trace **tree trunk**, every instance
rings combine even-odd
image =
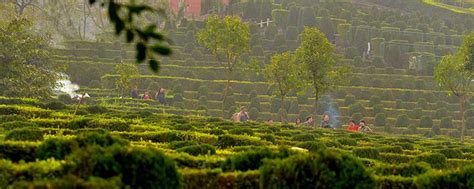
[[[314,109],[314,112],[313,113],[315,117],[312,119],[315,119],[318,114],[318,109],[317,111],[318,106],[319,96],[319,90],[317,88],[313,89],[315,90],[314,95],[315,93]],[[314,121],[314,125],[316,125],[316,121]]]
[[[283,109],[285,109],[285,96],[287,95],[281,95],[281,102],[280,109],[279,111]],[[287,123],[286,117],[284,115],[280,115],[281,122],[283,123]]]
[[[231,70],[228,70],[227,79],[226,87],[225,88],[223,97],[222,110],[222,116],[225,120],[226,118],[226,108],[225,103],[227,98],[228,92],[230,85]]]
[[[465,124],[465,118],[464,114],[465,110],[463,109],[465,109],[464,104],[465,106],[465,97],[466,96],[462,95],[460,97],[460,109],[461,113],[460,111],[462,117],[461,130],[461,135],[460,139],[462,144],[464,143]]]

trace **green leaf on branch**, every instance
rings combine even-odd
[[[171,49],[167,47],[163,46],[159,44],[157,44],[151,47],[151,49],[155,52],[162,55],[167,55],[171,54]]]
[[[147,51],[146,45],[140,42],[140,43],[137,44],[136,47],[137,54],[136,55],[137,62],[143,62],[146,58],[146,49]]]
[[[154,59],[151,59],[149,62],[150,69],[151,69],[155,72],[159,72],[160,68],[160,62]]]

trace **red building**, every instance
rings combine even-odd
[[[182,4],[186,6],[184,13],[184,16],[187,17],[199,17],[202,13],[201,14],[202,5],[202,1],[204,0],[170,0],[170,6],[172,10],[176,13],[179,11],[179,8]],[[226,6],[230,3],[230,0],[220,0],[223,5]]]

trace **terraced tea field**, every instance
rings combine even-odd
[[[159,188],[304,188],[310,186],[320,186],[326,188],[473,188],[474,168],[474,144],[470,136],[463,145],[454,139],[443,137],[426,138],[416,135],[388,135],[377,132],[369,134],[347,132],[343,129],[333,130],[282,124],[268,125],[255,122],[235,123],[217,118],[198,116],[175,116],[167,113],[180,110],[167,106],[151,106],[145,101],[106,103],[83,105],[74,116],[75,105],[66,105],[55,102],[48,103],[30,99],[1,98],[0,109],[0,188],[54,188],[75,187],[98,188],[130,187]]]

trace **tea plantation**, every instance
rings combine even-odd
[[[183,1],[145,1],[151,7],[120,3],[129,1],[41,1],[42,3],[0,3],[0,15],[10,17],[0,21],[0,188],[183,188],[184,189],[240,188],[282,189],[327,188],[474,188],[474,18],[472,1],[455,1],[455,0],[201,0]],[[295,72],[282,77],[287,78],[298,75],[283,96],[268,76],[268,68],[281,57]],[[216,38],[229,40],[224,44],[238,41],[239,33],[244,35],[241,49],[219,54],[228,49],[206,44]],[[304,122],[311,115],[317,124],[323,115],[329,114],[334,130],[295,124],[298,118]],[[442,63],[463,63],[441,83],[437,71]],[[364,120],[374,132],[346,132],[347,122]],[[243,106],[248,109],[248,121],[232,121],[229,119]],[[165,19],[153,14],[142,14],[163,2]],[[445,80],[468,86],[464,91],[448,91]],[[313,75],[322,77],[308,79],[311,70],[323,64],[331,68]],[[313,83],[330,80],[320,94]],[[228,31],[228,37],[216,32],[205,38],[209,28],[219,31]],[[230,31],[225,24],[235,22]],[[58,83],[67,81],[65,90]],[[128,12],[128,18],[118,21]],[[102,13],[111,20],[103,20]],[[134,19],[145,18],[143,23]],[[226,60],[226,56],[239,55]],[[200,11],[196,16],[192,11]]]
[[[141,100],[119,102],[120,106],[112,103],[82,106],[74,116],[75,106],[54,102],[47,103],[35,100],[2,97],[0,108],[0,187],[5,188],[68,188],[72,187],[99,188],[119,188],[127,186],[134,188],[308,188],[316,187],[321,188],[469,188],[474,186],[474,142],[469,138],[463,145],[454,139],[438,136],[429,139],[415,135],[398,135],[349,133],[342,129],[334,130],[281,124],[267,125],[255,122],[235,123],[217,118],[197,116],[180,116],[168,114],[180,110],[170,107],[152,106]]]

